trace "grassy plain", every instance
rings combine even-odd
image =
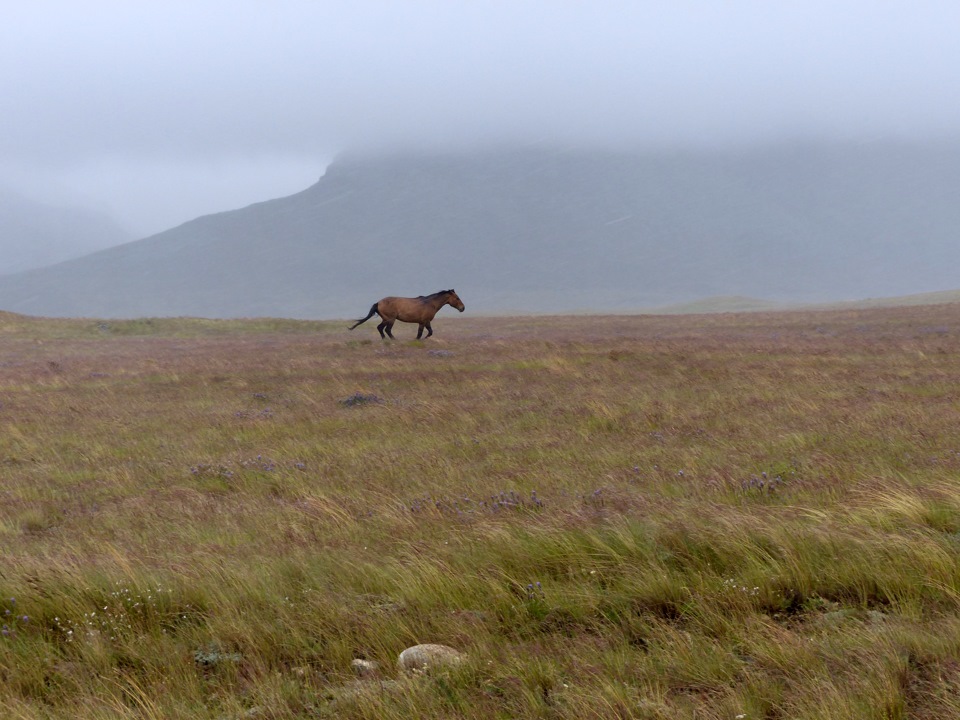
[[[382,343],[371,328],[347,332],[344,323],[42,320],[0,315],[0,703],[4,718],[509,718],[951,718],[960,710],[960,305],[896,309],[670,317],[437,318],[433,340]],[[467,653],[467,662],[450,670],[404,679],[396,669],[396,654],[419,641],[447,643]],[[354,657],[380,662],[384,681],[355,681],[349,667]]]

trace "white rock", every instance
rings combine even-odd
[[[439,644],[421,644],[405,649],[399,656],[399,663],[400,669],[406,672],[424,671],[441,667],[448,667],[456,665],[463,661],[465,656],[454,648]]]

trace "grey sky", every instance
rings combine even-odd
[[[301,190],[317,179],[336,152],[349,149],[408,147],[448,148],[502,141],[678,146],[762,142],[787,137],[869,140],[882,135],[908,138],[960,134],[960,4],[953,2],[702,0],[575,2],[562,0],[273,2],[192,0],[188,2],[39,1],[7,4],[0,32],[0,181],[46,200],[65,197],[106,210],[142,235],[206,214]]]

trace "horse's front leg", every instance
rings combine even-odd
[[[424,324],[426,328],[428,332],[427,338],[431,337],[433,333],[432,328],[430,322],[428,322]]]
[[[425,326],[428,327],[428,324],[422,323],[421,324],[420,322],[416,340],[417,338],[419,341],[422,337]]]

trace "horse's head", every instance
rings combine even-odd
[[[461,300],[453,289],[447,291],[447,304],[448,304],[456,309],[461,312],[465,311],[465,306]]]

